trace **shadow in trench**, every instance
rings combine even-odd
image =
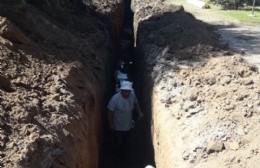
[[[127,147],[126,155],[123,159],[117,156],[116,157],[115,137],[111,131],[109,130],[108,121],[103,122],[104,127],[103,148],[101,154],[100,164],[100,168],[143,168],[148,165],[154,165],[154,156],[152,144],[151,139],[150,123],[150,119],[149,115],[150,111],[146,111],[146,109],[142,108],[145,105],[142,105],[143,100],[139,100],[142,109],[144,113],[145,117],[136,124],[135,128],[131,130],[129,139],[129,143]],[[134,44],[133,25],[133,14],[130,8],[131,4],[131,0],[125,0],[124,3],[125,8],[124,24],[120,44],[120,53],[121,57],[116,70],[120,70],[122,72],[128,74],[129,80],[134,82],[134,89],[137,90],[136,94],[139,99],[141,98],[138,96],[142,94],[137,92],[140,91],[136,85],[136,81],[142,77],[138,77],[141,73],[137,71],[137,64],[136,60]],[[125,65],[122,69],[122,62]]]

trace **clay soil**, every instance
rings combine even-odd
[[[100,26],[96,18],[89,15],[84,11],[80,12],[66,11],[62,10],[56,13],[55,17],[51,17],[38,9],[30,5],[12,5],[0,4],[0,167],[14,168],[19,167],[89,167],[93,168],[98,166],[99,146],[101,127],[100,115],[101,109],[105,75],[104,64],[109,52],[107,48],[109,41]],[[81,15],[80,20],[77,15]]]
[[[214,33],[215,27],[197,20],[190,13],[185,13],[182,7],[172,6],[165,5],[159,1],[150,1],[144,5],[141,1],[136,0],[137,9],[134,22],[138,22],[137,35],[137,44],[140,54],[144,55],[143,63],[142,65],[145,69],[143,89],[145,89],[144,99],[146,98],[146,104],[151,104],[150,108],[152,116],[151,120],[156,167],[161,168],[184,167],[182,168],[193,167],[237,167],[259,167],[259,154],[260,128],[259,124],[260,114],[259,89],[260,77],[258,67],[245,61],[239,53],[233,52],[227,46],[220,43],[218,35]],[[146,97],[147,93],[151,94],[148,101]]]

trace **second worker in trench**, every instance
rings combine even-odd
[[[107,107],[108,109],[108,117],[110,130],[115,134],[116,144],[116,153],[119,158],[125,158],[126,154],[127,147],[129,143],[129,138],[130,132],[133,127],[133,113],[135,109],[138,113],[138,117],[137,121],[143,118],[143,114],[141,110],[134,92],[132,87],[132,83],[128,81],[123,81],[119,92],[117,93],[111,98]]]

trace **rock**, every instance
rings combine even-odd
[[[0,149],[5,147],[5,143],[2,141],[0,141]]]
[[[182,105],[182,109],[186,111],[187,113],[189,109],[194,108],[195,108],[196,102],[192,102],[188,101],[189,102],[184,102],[183,107]]]
[[[189,100],[192,101],[196,101],[198,97],[198,93],[196,92],[194,92],[190,95]]]
[[[12,23],[6,18],[0,17],[0,36],[5,37],[3,38],[7,39],[12,42],[23,44],[30,44],[32,43],[31,40],[24,35],[21,30]]]
[[[241,135],[239,136],[244,136],[245,135],[245,131],[243,127],[241,126],[236,129],[236,134]]]
[[[34,142],[38,139],[40,139],[40,135],[38,133],[32,132],[29,136],[29,140],[32,142]]]
[[[233,53],[229,51],[225,51],[223,54],[223,55],[228,56],[233,55]]]
[[[248,97],[248,95],[244,94],[240,94],[242,95],[238,95],[236,99],[237,101],[241,101]]]
[[[185,151],[184,150],[183,155],[183,157],[182,155],[183,160],[186,160],[184,161],[189,160],[191,154],[189,152]]]
[[[7,136],[5,135],[0,133],[0,140],[2,141],[6,141],[7,140]]]
[[[57,94],[51,95],[52,99],[56,101],[60,101],[60,95],[56,93]]]
[[[227,85],[230,84],[231,80],[232,79],[228,76],[225,76],[221,78],[221,82],[219,82],[223,85]]]
[[[238,75],[243,78],[248,77],[252,75],[252,71],[248,71],[247,69],[243,68],[238,72]]]
[[[238,150],[240,146],[238,142],[236,141],[235,141],[228,143],[228,145],[229,149],[234,150]]]
[[[260,93],[260,85],[259,82],[256,88],[256,91],[259,95]]]
[[[230,105],[225,105],[223,108],[224,110],[229,111],[234,109],[235,107],[235,105],[233,104],[228,104]]]
[[[4,90],[5,91],[10,92],[14,90],[11,88],[11,83],[9,79],[4,76],[0,74],[0,89]]]
[[[49,91],[51,94],[56,94],[58,89],[53,85],[51,85]]]
[[[209,142],[206,149],[207,154],[210,154],[216,152],[220,152],[224,149],[225,149],[224,143],[216,141],[211,141],[213,142]]]
[[[245,85],[250,85],[254,84],[254,81],[251,79],[246,79],[248,80],[244,80],[243,83]]]
[[[208,85],[214,85],[216,82],[216,77],[211,77],[213,78],[208,78],[206,82]]]
[[[258,115],[260,115],[260,106],[258,106],[257,108],[256,106],[255,113]]]
[[[176,118],[178,120],[180,120],[182,116],[182,113],[180,112],[178,112]]]
[[[9,40],[5,39],[0,36],[0,44],[4,46],[5,46],[10,49],[11,47],[12,49],[13,45]]]
[[[9,148],[13,148],[16,144],[13,142],[11,142],[7,144],[6,147]]]
[[[197,107],[193,109],[189,110],[189,115],[186,117],[190,117],[195,114],[201,112],[199,111],[203,111],[205,109],[202,107],[198,107],[200,106]]]

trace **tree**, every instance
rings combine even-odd
[[[254,16],[255,4],[255,0],[253,0],[252,13],[253,17]]]

